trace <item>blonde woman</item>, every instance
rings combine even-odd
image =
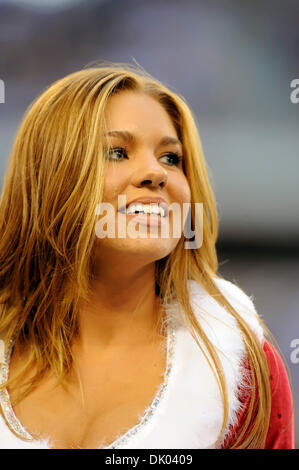
[[[172,449],[221,448],[294,448],[292,395],[285,368],[277,351],[269,342],[267,329],[258,315],[250,298],[237,286],[218,275],[216,250],[217,228],[216,206],[193,115],[184,99],[138,67],[119,63],[106,63],[68,75],[52,84],[30,107],[17,133],[5,175],[0,204],[0,284],[1,386],[0,447],[33,449],[82,448]],[[197,243],[188,243],[187,224]],[[161,236],[164,227],[169,227],[168,236]]]

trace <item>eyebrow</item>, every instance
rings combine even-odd
[[[118,137],[122,138],[129,143],[135,143],[136,141],[136,137],[131,133],[127,131],[111,131],[104,134],[105,136],[109,136]],[[165,146],[169,144],[177,144],[182,146],[182,144],[177,138],[169,136],[165,136],[160,140],[159,145],[161,146]]]

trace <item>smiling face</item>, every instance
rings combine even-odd
[[[158,260],[168,255],[175,247],[180,239],[173,236],[172,225],[174,214],[171,210],[169,214],[170,237],[162,238],[160,224],[162,219],[157,215],[151,218],[156,220],[153,225],[159,225],[150,228],[148,222],[149,216],[144,215],[140,216],[122,214],[118,214],[118,198],[121,194],[126,197],[126,204],[141,198],[161,198],[168,206],[175,202],[182,209],[183,203],[191,203],[191,197],[190,188],[184,172],[182,159],[183,149],[170,116],[156,100],[147,95],[131,91],[123,91],[109,98],[106,108],[105,115],[107,132],[105,137],[106,153],[104,191],[103,201],[112,204],[115,210],[115,238],[100,239],[99,244],[107,256],[119,253],[127,257],[133,254],[135,260],[143,259],[147,262]],[[136,225],[137,217],[140,221],[138,233],[143,233],[143,238],[118,237],[120,220],[117,216],[121,217],[127,227],[133,221]],[[180,225],[182,234],[185,218],[181,210]],[[157,235],[154,239],[150,234],[156,231]]]

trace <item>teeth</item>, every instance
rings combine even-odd
[[[126,211],[127,214],[132,214],[136,211],[147,214],[151,214],[151,213],[159,215],[163,218],[165,216],[165,212],[163,208],[156,204],[132,204]]]
[[[142,212],[143,210],[143,206],[141,204],[137,204],[135,211],[137,210],[138,212]]]

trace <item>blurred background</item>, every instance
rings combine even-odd
[[[292,340],[299,339],[299,245],[299,105],[290,101],[290,82],[299,77],[299,0],[251,0],[243,3],[238,0],[85,0],[0,0],[0,79],[5,83],[5,103],[0,103],[0,173],[1,183],[15,133],[30,102],[55,80],[98,60],[119,61],[133,64],[135,60],[151,74],[185,97],[195,115],[218,204],[220,227],[218,247],[220,273],[228,279],[234,281],[248,294],[253,296],[257,310],[279,343],[291,373],[295,408],[296,448],[299,448],[299,363],[291,362]]]

